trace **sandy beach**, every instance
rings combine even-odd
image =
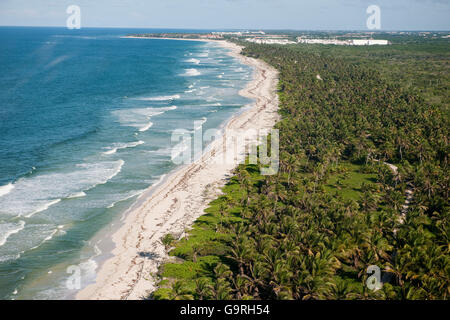
[[[103,262],[97,271],[96,282],[79,291],[76,298],[86,300],[104,300],[143,299],[156,289],[157,279],[153,275],[158,271],[158,267],[169,257],[160,239],[168,233],[183,236],[185,230],[191,226],[196,219],[202,215],[209,202],[217,197],[236,165],[244,160],[246,145],[240,145],[237,151],[238,157],[233,161],[222,164],[218,161],[226,151],[225,138],[219,138],[214,141],[203,155],[194,163],[182,167],[153,189],[148,197],[139,200],[139,204],[125,216],[120,227],[111,237],[115,247],[111,253],[112,257]],[[223,41],[212,41],[229,49],[231,55],[239,59],[245,64],[253,66],[255,70],[253,80],[239,94],[255,100],[250,108],[232,118],[224,129],[224,136],[236,130],[263,130],[272,128],[278,119],[278,98],[276,92],[278,77],[278,71],[261,61],[239,55],[241,48],[234,44]]]

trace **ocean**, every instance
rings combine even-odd
[[[152,32],[156,30],[34,28],[0,27],[0,154],[0,299],[71,299],[76,291],[67,287],[66,282],[72,274],[67,272],[70,266],[79,266],[91,282],[99,265],[95,258],[104,254],[94,240],[129,208],[147,188],[156,184],[179,166],[173,161],[174,153],[180,146],[171,141],[172,133],[176,128],[196,132],[195,121],[203,123],[203,129],[220,128],[235,114],[242,111],[251,101],[237,94],[251,80],[253,70],[227,54],[225,49],[214,43],[154,39],[125,39],[121,37],[131,33]]]

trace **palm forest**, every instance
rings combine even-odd
[[[264,60],[279,71],[278,95],[280,120],[275,127],[280,132],[280,171],[274,176],[261,176],[258,165],[241,164],[223,189],[222,195],[210,203],[209,207],[182,238],[169,234],[161,239],[168,251],[169,258],[155,275],[160,283],[149,299],[240,300],[263,300],[280,299],[297,300],[374,299],[378,300],[445,299],[450,298],[450,232],[448,163],[450,46],[449,40],[423,41],[400,38],[390,46],[270,45],[242,43],[244,55]],[[379,269],[381,282],[377,287],[370,286],[371,266]]]

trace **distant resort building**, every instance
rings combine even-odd
[[[244,41],[260,44],[277,44],[284,45],[300,43],[301,44],[313,44],[336,45],[363,46],[368,45],[388,45],[391,43],[387,40],[363,39],[351,39],[347,40],[329,39],[313,39],[298,37],[296,42],[292,40],[289,40],[289,37],[285,35],[272,35],[250,36],[248,34]]]
[[[356,39],[355,40],[351,40],[353,46],[354,45],[388,45],[391,43],[387,40],[383,40],[367,39],[368,40],[364,39],[360,40]]]
[[[267,34],[262,31],[232,31],[230,32],[221,31],[217,32],[213,32],[206,34],[184,34],[180,37],[185,38],[193,37],[202,39],[217,40],[226,39],[224,38],[232,37],[241,39],[245,41],[260,44],[277,44],[281,45],[300,44],[312,44],[335,45],[360,46],[383,45],[390,45],[391,43],[387,40],[371,39],[373,33],[366,33],[362,34],[350,33],[334,38],[323,39],[315,38],[309,38],[304,36],[295,38],[294,36],[279,34]],[[348,37],[354,39],[344,39]]]
[[[259,44],[279,44],[283,45],[290,44],[295,44],[296,42],[288,40],[288,39],[265,37],[267,38],[246,38],[245,41],[251,42]]]
[[[341,45],[352,45],[356,46],[371,45],[388,45],[391,43],[387,40],[364,39],[336,40],[338,39],[308,39],[300,37],[297,39],[298,43],[306,44],[310,44]]]

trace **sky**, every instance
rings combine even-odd
[[[158,28],[203,29],[281,29],[304,30],[367,30],[366,22],[369,16],[365,11],[369,5],[378,5],[381,10],[381,30],[450,30],[450,0],[157,0],[0,0],[0,26],[66,26],[66,21],[69,16],[66,12],[68,5],[78,5],[81,10],[81,27]]]

